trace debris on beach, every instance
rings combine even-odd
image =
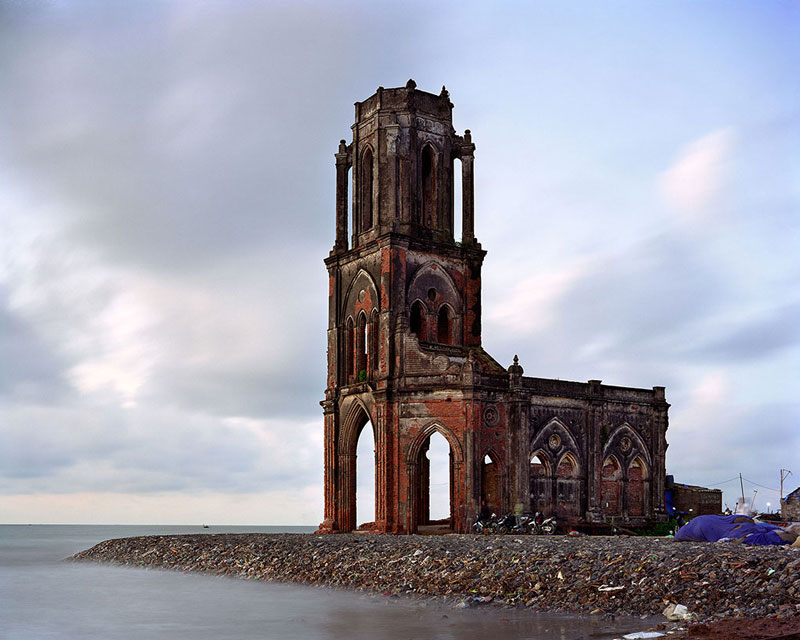
[[[72,560],[89,560],[132,566],[227,575],[234,577],[332,586],[384,594],[443,598],[459,606],[520,606],[539,611],[603,615],[661,615],[670,604],[678,620],[713,621],[737,616],[756,617],[772,615],[800,620],[800,549],[794,547],[723,545],[689,542],[677,543],[665,538],[632,538],[547,536],[521,538],[461,535],[429,536],[262,534],[191,535],[138,537],[106,541],[74,556]]]

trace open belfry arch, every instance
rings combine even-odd
[[[517,360],[506,370],[481,347],[481,267],[486,254],[474,234],[474,146],[469,129],[459,136],[452,125],[452,104],[444,87],[439,95],[419,91],[412,79],[404,87],[379,90],[356,106],[351,142],[341,141],[336,155],[336,241],[328,258],[329,300],[327,386],[323,403],[325,512],[319,532],[344,532],[356,529],[356,448],[361,430],[370,421],[375,439],[375,521],[369,528],[375,532],[412,533],[428,523],[430,469],[426,453],[432,436],[438,432],[449,444],[450,529],[467,532],[482,502],[499,512],[521,507],[555,514],[569,522],[605,522],[610,518],[635,524],[663,519],[667,412],[664,388],[638,389],[525,377]],[[461,171],[461,211],[455,211],[455,171]],[[456,214],[461,216],[461,238],[454,237]]]

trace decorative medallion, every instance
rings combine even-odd
[[[561,437],[557,434],[551,434],[548,440],[548,445],[551,450],[554,451],[558,450],[561,445]]]
[[[621,439],[620,444],[620,448],[623,453],[628,453],[631,449],[632,443],[630,438],[626,436]]]
[[[365,289],[361,289],[359,293],[358,294],[358,298],[359,302],[364,302],[364,301],[366,297],[366,293]]]
[[[433,360],[433,364],[439,371],[443,372],[447,370],[450,364],[450,361],[448,357],[444,355],[437,355]]]
[[[490,427],[494,427],[498,424],[500,419],[498,409],[494,406],[490,405],[485,408],[483,415],[484,420],[485,424]]]

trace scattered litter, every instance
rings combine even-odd
[[[663,615],[670,621],[691,621],[694,617],[688,610],[686,606],[681,604],[674,604],[670,603],[663,611]]]
[[[206,573],[251,579],[322,585],[370,592],[394,599],[402,595],[442,598],[456,607],[493,606],[526,607],[540,611],[601,615],[654,615],[671,605],[670,613],[680,625],[697,618],[701,622],[732,617],[800,616],[800,553],[789,547],[748,547],[736,544],[675,543],[664,538],[580,536],[535,536],[518,543],[513,536],[495,536],[488,550],[486,537],[469,535],[419,536],[264,534],[198,534],[178,536],[153,536],[106,541],[76,555],[75,560],[92,560],[130,566]]]
[[[660,632],[644,631],[627,634],[623,636],[623,640],[640,640],[658,638],[665,637],[665,634]]]

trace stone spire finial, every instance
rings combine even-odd
[[[513,364],[508,368],[508,372],[513,376],[521,376],[524,372],[523,368],[519,363],[518,355],[517,357],[516,353],[513,359]]]
[[[414,90],[417,86],[415,81],[413,79],[409,79],[407,83],[406,84],[406,89],[410,90]]]

